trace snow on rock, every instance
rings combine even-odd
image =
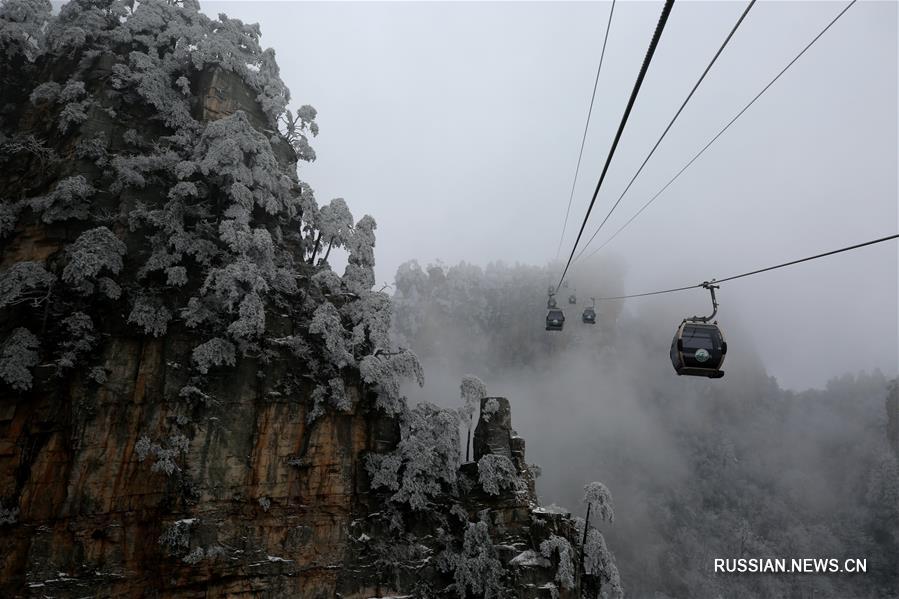
[[[533,550],[527,550],[520,553],[509,562],[510,565],[522,567],[551,567],[551,562],[549,560]]]

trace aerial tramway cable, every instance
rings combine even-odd
[[[670,186],[720,137],[788,70],[796,63],[803,54],[808,50],[855,4],[857,0],[852,0],[789,62],[742,110],[741,110],[682,168],[626,222],[605,242],[585,257],[589,258],[593,256],[608,244],[626,228]],[[578,255],[579,259],[590,243],[589,241]]]
[[[892,235],[842,248],[780,264],[755,270],[721,279],[714,279],[698,284],[663,290],[643,293],[612,297],[597,297],[594,301],[605,301],[618,300],[664,294],[699,288],[707,288],[711,285],[718,285],[722,283],[805,262],[853,250],[899,238],[899,234]]]
[[[564,270],[556,288],[560,287],[570,265],[586,225],[613,156],[618,144],[653,56],[675,0],[666,0],[664,6],[641,68],[608,155],[595,190]]]
[[[612,3],[598,66],[584,130],[580,147],[575,174],[571,188],[569,201],[566,211],[563,227],[556,254],[557,259],[561,249],[567,227],[572,202],[580,167],[586,139],[595,99],[602,67],[616,0],[613,0]]]
[[[670,121],[629,182],[607,214],[588,241],[577,255],[573,261],[577,261],[603,227],[631,187],[688,103],[738,29],[757,0],[751,0],[748,4],[699,78]]]

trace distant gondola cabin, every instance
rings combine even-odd
[[[546,318],[546,331],[559,331],[563,330],[565,318],[563,311],[558,309],[552,309],[548,311]]]

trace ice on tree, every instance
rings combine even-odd
[[[135,301],[131,311],[128,317],[128,322],[136,324],[142,328],[145,334],[151,335],[155,337],[159,337],[165,334],[167,330],[168,324],[172,316],[168,309],[157,300],[146,296],[139,296]]]
[[[316,156],[309,143],[307,131],[315,136],[319,133],[318,125],[314,121],[317,112],[312,106],[304,105],[298,109],[296,115],[288,109],[281,115],[280,122],[283,127],[283,134],[294,149],[299,159],[309,162],[314,161]]]
[[[52,81],[48,81],[40,84],[33,89],[29,97],[30,101],[35,104],[50,103],[56,102],[59,97],[61,89],[61,84]]]
[[[61,324],[65,332],[65,338],[60,345],[60,354],[56,364],[61,368],[72,368],[82,356],[91,351],[96,343],[97,336],[92,319],[86,314],[80,311],[74,313],[62,320]]]
[[[186,285],[188,281],[187,270],[184,266],[173,266],[165,269],[168,285],[176,286],[180,287]]]
[[[326,406],[329,405],[341,412],[349,412],[352,408],[352,402],[347,394],[344,381],[337,377],[330,379],[326,385],[318,385],[313,391],[311,395],[313,402],[313,408],[307,417],[307,421],[311,422],[325,413]]]
[[[354,232],[353,228],[353,217],[343,198],[336,198],[326,205],[320,208],[316,224],[318,228],[318,233],[313,250],[311,261],[316,255],[323,247],[321,262],[327,262],[332,247],[347,247]]]
[[[189,54],[195,68],[202,69],[205,64],[216,64],[241,76],[258,94],[257,99],[270,119],[270,124],[274,125],[282,113],[290,98],[289,91],[280,78],[273,51],[261,49],[258,43],[261,34],[258,24],[249,25],[220,13],[218,21],[210,21],[210,27],[214,33],[197,40],[196,49]]]
[[[5,61],[11,61],[16,57],[20,55],[29,61],[34,61],[44,50],[45,31],[47,24],[51,19],[52,7],[49,0],[6,0],[0,4],[0,57]]]
[[[107,271],[117,275],[123,268],[123,257],[126,251],[125,245],[106,227],[98,227],[84,232],[76,240],[66,251],[68,262],[62,272],[63,281],[74,286],[83,293],[88,294],[92,293],[94,288],[93,283],[102,272]]]
[[[48,296],[50,288],[56,280],[56,276],[47,271],[41,263],[29,261],[15,263],[7,271],[0,274],[0,308],[30,301],[34,306],[38,306]]]
[[[488,454],[481,457],[478,461],[478,480],[484,491],[491,495],[499,495],[502,490],[520,490],[522,482],[512,461],[507,456],[492,454]]]
[[[83,220],[89,218],[90,199],[96,192],[95,188],[89,184],[83,175],[76,175],[59,180],[51,193],[30,199],[29,204],[34,211],[40,213],[43,221],[47,223],[71,219],[78,219]]]
[[[365,356],[359,363],[359,370],[364,382],[373,386],[378,393],[377,406],[389,413],[397,413],[403,410],[404,399],[401,395],[400,388],[402,381],[411,379],[416,381],[422,387],[424,383],[424,377],[421,365],[416,355],[408,349],[402,349],[397,352],[382,354],[374,354]]]
[[[233,366],[236,362],[236,350],[234,344],[224,339],[218,338],[214,338],[194,348],[192,356],[197,368],[202,374],[206,374],[211,367],[224,365]]]
[[[499,409],[499,403],[496,398],[491,398],[486,401],[482,410],[482,417],[485,422],[490,422],[492,417]]]
[[[572,557],[572,549],[570,543],[566,538],[552,534],[549,538],[541,543],[540,548],[542,555],[547,558],[552,558],[554,553],[558,553],[558,564],[555,579],[563,589],[572,589],[574,586],[574,565]]]
[[[333,295],[339,294],[343,288],[343,283],[339,276],[330,269],[324,269],[312,276],[312,282],[321,288],[326,294]]]
[[[452,571],[454,580],[453,588],[459,597],[470,597],[497,598],[502,596],[504,569],[495,549],[489,531],[489,526],[484,520],[468,524],[464,534],[462,550],[458,554],[451,549],[442,552],[439,564],[442,570]]]
[[[406,503],[414,510],[429,509],[432,499],[443,493],[445,487],[453,487],[456,482],[456,473],[460,461],[458,431],[458,415],[453,411],[443,409],[428,403],[420,403],[403,415],[401,426],[401,440],[394,452],[387,454],[370,454],[365,462],[374,488],[385,487],[392,491],[391,502]]]
[[[238,318],[228,326],[228,332],[235,338],[240,339],[244,339],[264,334],[265,329],[266,314],[262,298],[257,292],[249,292],[241,300],[238,309]]]
[[[354,345],[367,344],[372,353],[386,352],[391,345],[390,330],[393,311],[389,296],[381,292],[373,292],[369,291],[357,300],[348,303],[343,307],[342,312],[353,324],[354,336],[353,341]]]
[[[349,253],[347,266],[343,278],[349,290],[355,293],[360,294],[370,290],[374,284],[374,254],[376,222],[371,216],[366,215],[356,224],[346,246]]]
[[[38,355],[37,350],[39,343],[37,337],[24,327],[20,327],[13,330],[10,334],[0,345],[0,378],[16,390],[24,391],[30,389],[33,380],[31,369],[38,364]]]
[[[355,363],[352,353],[348,350],[345,335],[345,330],[341,321],[339,313],[334,305],[325,300],[315,311],[309,325],[309,333],[320,336],[324,342],[326,355],[332,364],[339,368]]]
[[[601,533],[595,529],[589,529],[583,549],[583,562],[585,574],[602,578],[608,583],[609,597],[617,599],[623,596],[618,569]]]
[[[148,456],[153,455],[155,459],[151,467],[152,472],[163,472],[170,477],[175,471],[180,469],[177,464],[177,460],[189,450],[190,441],[186,436],[176,430],[162,443],[151,442],[146,435],[142,436],[135,445],[135,451],[139,462],[143,462]]]
[[[86,93],[85,87],[83,81],[73,80],[69,80],[65,86],[61,88],[56,101],[65,103],[57,118],[57,126],[60,132],[66,133],[71,126],[79,124],[87,120],[88,116],[87,111],[92,102],[89,98],[84,100],[80,100]]]
[[[273,215],[285,210],[291,216],[295,214],[299,207],[291,192],[291,180],[281,169],[266,137],[252,126],[243,110],[232,115],[212,122],[205,129],[196,152],[198,170],[203,176],[219,178],[233,202],[248,211],[256,205]]]
[[[460,388],[460,392],[463,403],[462,413],[470,420],[473,416],[476,409],[480,404],[480,400],[487,395],[486,385],[477,377],[473,375],[464,375],[462,381]]]
[[[614,513],[611,494],[607,487],[601,482],[592,482],[584,486],[584,502],[588,505],[588,510],[592,517],[596,517],[603,521],[614,522]]]

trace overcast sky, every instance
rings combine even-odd
[[[299,171],[322,203],[344,196],[357,219],[368,212],[378,220],[377,281],[391,281],[397,265],[407,260],[486,263],[496,260],[542,264],[555,257],[610,6],[610,2],[478,3],[253,2],[203,2],[206,13],[224,12],[262,26],[263,44],[274,48],[295,106],[308,103],[319,111],[320,135],[313,141],[319,160]],[[897,232],[897,3],[867,1],[854,5],[724,136],[603,252],[621,257],[627,268],[625,292],[643,292],[723,277]],[[897,369],[897,268],[899,251],[893,242],[729,283],[720,290],[720,323],[745,329],[772,375],[788,388],[818,386],[842,372],[878,368],[893,376]],[[841,2],[758,2],[598,239],[605,240],[673,175],[846,5]],[[601,221],[745,7],[743,2],[680,2],[676,3],[587,228],[588,234]],[[616,7],[564,250],[569,252],[660,13],[661,2],[620,2]],[[709,300],[701,291],[629,301],[627,309],[636,314],[662,304],[674,314],[703,312]]]

